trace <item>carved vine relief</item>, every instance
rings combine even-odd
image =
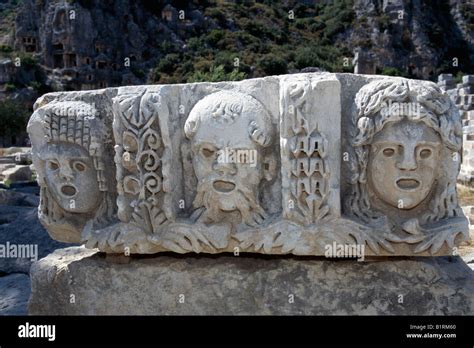
[[[456,179],[460,167],[461,125],[458,112],[449,98],[430,82],[388,78],[366,81],[356,92],[347,87],[334,75],[305,74],[279,79],[279,91],[270,97],[239,87],[238,83],[229,83],[221,90],[196,89],[196,100],[185,114],[174,112],[180,93],[179,87],[132,88],[111,93],[109,105],[97,105],[81,100],[53,100],[39,104],[31,118],[28,129],[32,140],[34,160],[41,188],[40,219],[54,239],[69,242],[82,242],[88,247],[112,253],[152,253],[169,250],[177,252],[257,252],[273,254],[324,255],[327,246],[336,243],[343,245],[356,244],[367,246],[367,255],[420,255],[449,254],[455,246],[467,236],[468,224],[457,202]],[[183,181],[193,177],[193,200],[187,204],[176,194],[186,189]],[[351,93],[352,107],[342,106],[341,97]],[[348,127],[351,139],[341,140],[341,127]],[[163,92],[167,88],[175,88],[175,101]],[[348,175],[341,175],[342,168],[351,168]],[[272,103],[279,105],[279,113],[272,107]],[[341,167],[341,161],[348,161],[348,167]]]

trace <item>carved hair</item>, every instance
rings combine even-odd
[[[433,83],[400,79],[394,82],[390,80],[380,80],[371,82],[360,89],[355,98],[356,110],[353,115],[353,123],[357,132],[352,138],[352,143],[356,156],[356,160],[352,159],[351,167],[353,174],[352,180],[353,194],[349,204],[349,210],[357,217],[367,222],[374,218],[381,217],[378,213],[372,211],[369,203],[367,184],[367,168],[369,157],[369,148],[374,136],[388,124],[398,122],[407,119],[414,122],[423,122],[439,134],[442,142],[446,147],[455,152],[459,152],[462,144],[462,127],[458,111],[449,97],[445,94]],[[423,222],[434,221],[457,215],[459,209],[455,190],[457,170],[454,175],[449,175],[446,182],[438,184],[434,199],[430,207],[431,212],[421,218]],[[397,113],[385,112],[392,102],[401,103],[415,103],[418,107],[417,113],[402,111]]]
[[[273,128],[270,116],[262,104],[253,97],[247,94],[231,91],[221,91],[209,95],[200,100],[193,108],[185,124],[184,130],[187,138],[192,139],[201,123],[212,121],[213,122],[224,127],[235,122],[241,117],[248,119],[248,127],[249,137],[258,144],[264,147],[269,146],[272,142],[272,133]]]
[[[45,139],[47,143],[58,142],[64,142],[78,145],[84,148],[92,158],[93,164],[97,174],[97,179],[99,190],[104,193],[102,203],[94,213],[94,223],[101,225],[112,218],[114,214],[114,202],[109,191],[106,172],[105,171],[103,138],[105,137],[105,131],[98,126],[94,121],[97,111],[93,106],[87,103],[79,101],[70,101],[66,102],[54,102],[46,105],[37,110],[37,112],[44,112],[44,117],[43,126],[45,130]],[[47,186],[43,185],[41,196],[40,209],[39,214],[42,219],[50,223],[56,223],[64,219],[67,213],[57,204]]]

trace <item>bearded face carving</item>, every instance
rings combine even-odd
[[[336,75],[326,73],[277,76],[263,79],[215,84],[140,86],[67,94],[48,94],[38,101],[28,127],[32,144],[32,155],[41,191],[39,219],[54,239],[65,242],[81,243],[108,253],[150,254],[168,251],[183,253],[255,252],[268,254],[327,255],[327,246],[354,244],[364,246],[366,256],[446,255],[469,235],[468,223],[457,201],[456,184],[462,146],[462,124],[459,113],[452,101],[434,83],[398,78]]]
[[[225,220],[227,215],[241,214],[236,218],[252,226],[263,222],[266,215],[258,200],[259,184],[264,179],[270,180],[272,176],[271,169],[273,160],[265,154],[265,148],[271,144],[272,136],[271,132],[272,126],[269,116],[261,104],[251,96],[239,93],[226,91],[213,94],[204,98],[193,108],[186,123],[185,130],[187,137],[191,139],[191,143],[193,158],[193,166],[198,183],[197,194],[193,204],[195,208],[202,212],[200,219],[207,222],[214,222]]]

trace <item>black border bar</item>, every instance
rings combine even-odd
[[[407,316],[403,317],[389,316],[315,316],[311,317],[293,316],[192,316],[71,316],[65,317],[53,316],[12,316],[0,318],[0,348],[6,348],[18,345],[45,345],[98,344],[102,345],[113,344],[124,344],[138,346],[151,343],[161,344],[212,344],[235,343],[273,344],[277,343],[294,345],[306,343],[313,344],[375,344],[379,346],[386,344],[423,345],[430,346],[441,345],[474,347],[474,316]],[[22,338],[18,337],[20,325],[55,325],[55,340],[51,342],[46,338]],[[434,334],[455,334],[455,338],[435,338]],[[408,338],[406,334],[420,334],[428,336],[417,338]]]

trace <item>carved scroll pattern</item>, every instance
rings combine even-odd
[[[141,228],[148,234],[152,234],[167,222],[167,218],[161,208],[162,197],[164,193],[163,188],[162,158],[164,150],[164,145],[161,136],[156,104],[158,97],[150,93],[144,93],[140,95],[124,96],[117,100],[114,105],[118,118],[116,127],[116,134],[120,139],[116,148],[116,163],[121,167],[118,174],[119,207],[119,218],[124,222],[130,222]]]

